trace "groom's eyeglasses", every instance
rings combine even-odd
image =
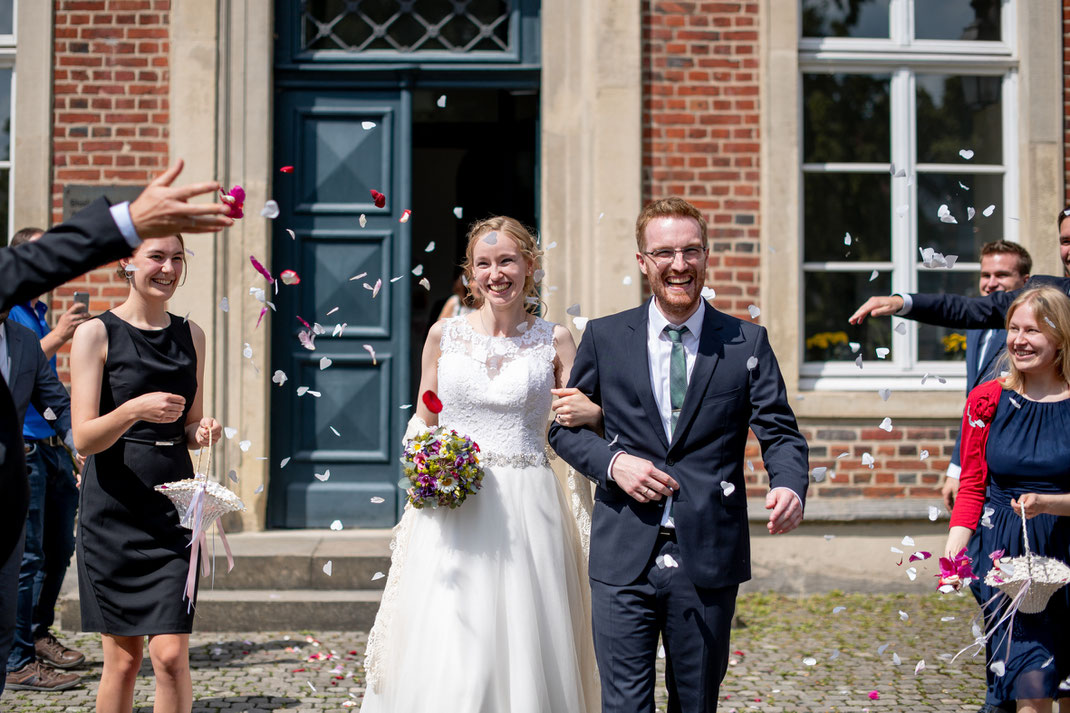
[[[704,258],[708,249],[704,247],[693,246],[682,249],[659,249],[651,251],[644,251],[643,254],[649,257],[658,265],[667,265],[674,261],[676,253],[681,254],[686,262],[690,263],[694,263],[698,262]]]

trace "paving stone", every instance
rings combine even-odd
[[[982,702],[984,684],[983,657],[962,656],[953,664],[940,658],[940,654],[953,654],[971,642],[969,623],[976,611],[971,599],[935,594],[871,595],[834,593],[797,598],[771,594],[749,594],[741,597],[737,611],[747,626],[733,630],[731,663],[722,688],[720,710],[726,713],[756,711],[771,713],[922,712],[975,711]],[[281,711],[357,711],[364,691],[363,655],[367,632],[270,631],[250,633],[195,633],[191,638],[191,667],[194,686],[194,713],[263,713]],[[60,693],[5,691],[0,709],[9,713],[35,713],[53,710],[77,713],[93,711],[101,667],[100,637],[61,630],[60,640],[88,654],[81,687]],[[135,689],[135,713],[151,713],[155,687],[147,652]],[[655,703],[659,712],[667,709],[663,680],[664,659],[657,659],[659,678]],[[915,676],[914,669],[918,659],[926,660],[926,667]],[[901,656],[902,665],[892,665],[892,652]],[[880,700],[869,700],[868,693],[877,689]],[[814,666],[803,664],[804,657],[816,658]],[[905,622],[897,615],[900,609],[910,614]],[[846,606],[846,611],[830,614],[836,606]],[[877,652],[879,645],[890,644],[881,656]],[[946,616],[956,617],[953,621],[940,622]]]

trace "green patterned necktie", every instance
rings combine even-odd
[[[687,388],[687,368],[685,351],[682,341],[682,336],[690,330],[685,326],[676,328],[668,324],[664,329],[672,344],[670,360],[670,402],[671,408],[670,433],[674,432],[681,408],[683,404]]]

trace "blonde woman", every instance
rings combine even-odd
[[[414,422],[447,426],[477,442],[486,471],[482,488],[457,509],[407,509],[396,532],[393,560],[381,607],[369,638],[367,660],[368,687],[362,713],[450,710],[524,713],[597,711],[598,696],[584,556],[568,504],[545,455],[546,431],[554,388],[566,385],[576,349],[569,331],[534,315],[537,297],[534,275],[541,254],[529,231],[512,218],[496,217],[475,224],[469,233],[464,270],[478,310],[435,323],[424,346],[420,392],[436,391],[442,403],[441,413],[432,413],[421,399]],[[601,411],[586,399],[573,396],[557,414],[572,425],[598,425]]]
[[[1021,508],[1025,506],[1030,547],[1034,553],[1070,562],[1070,520],[1056,516],[1066,512],[1070,488],[1070,320],[1070,298],[1053,287],[1041,287],[1021,292],[1007,312],[1006,377],[980,385],[970,393],[963,422],[961,484],[953,512],[945,553],[949,558],[959,553],[979,526],[979,554],[973,563],[974,573],[981,578],[981,601],[988,602],[999,593],[982,582],[992,565],[992,554],[1001,550],[1009,557],[1023,555]],[[1070,673],[1070,590],[1064,587],[1052,597],[1046,610],[1037,614],[1016,613],[1012,631],[1009,621],[996,628],[988,640],[988,669],[996,672],[991,680],[997,700],[1016,700],[1019,712],[1046,713],[1052,710],[1052,699],[1068,694],[1058,686]],[[990,628],[998,621],[1005,602],[999,599],[984,610]]]

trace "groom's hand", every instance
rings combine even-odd
[[[803,513],[799,498],[793,491],[787,488],[780,487],[772,490],[767,494],[766,503],[766,510],[772,510],[767,527],[770,533],[774,535],[786,533],[796,528],[802,521]]]
[[[656,468],[650,461],[622,453],[612,462],[611,477],[618,486],[634,499],[641,503],[660,500],[663,496],[667,496],[680,487],[672,477]]]

